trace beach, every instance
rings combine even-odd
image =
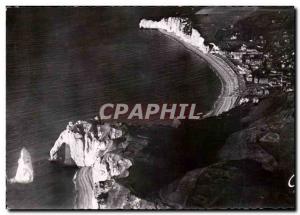
[[[161,29],[157,29],[162,33],[176,40],[188,49],[199,56],[203,59],[208,62],[213,69],[220,80],[222,85],[221,93],[218,98],[215,102],[212,109],[204,115],[204,117],[215,116],[219,115],[224,112],[228,111],[234,107],[239,96],[239,84],[237,75],[224,60],[210,53],[204,53],[196,47],[190,44],[185,42],[180,39],[174,34]]]

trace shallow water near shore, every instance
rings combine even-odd
[[[169,38],[157,31],[139,30],[138,23],[143,11],[137,8],[123,9],[80,8],[66,9],[47,9],[29,8],[20,12],[16,10],[8,10],[7,21],[7,125],[6,169],[8,178],[14,177],[17,167],[17,162],[20,151],[24,145],[32,157],[34,172],[34,183],[27,185],[7,185],[7,204],[8,208],[39,209],[73,209],[73,186],[72,179],[76,169],[57,166],[48,161],[49,151],[60,133],[65,127],[68,121],[84,120],[97,115],[100,105],[106,103],[197,103],[198,111],[206,112],[212,107],[220,92],[220,81],[204,60],[186,49],[176,41]]]

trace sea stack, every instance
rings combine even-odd
[[[32,163],[30,153],[25,149],[27,148],[23,147],[20,153],[20,156],[18,160],[18,166],[15,177],[10,179],[9,182],[12,183],[18,183],[27,184],[33,182],[34,177]]]

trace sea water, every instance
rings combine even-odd
[[[196,103],[200,111],[206,112],[212,107],[220,92],[220,82],[204,60],[186,49],[178,42],[154,30],[140,30],[138,25],[140,18],[148,18],[143,9],[133,7],[129,8],[41,8],[34,8],[8,9],[7,14],[7,105],[6,115],[7,123],[6,164],[7,178],[13,177],[16,172],[19,153],[23,145],[28,150],[32,157],[35,178],[33,183],[26,185],[19,184],[7,185],[7,204],[8,208],[45,209],[73,208],[74,194],[74,187],[72,181],[76,168],[67,168],[53,164],[48,161],[50,150],[56,139],[69,121],[84,120],[95,116],[98,112],[101,104],[110,103]]]

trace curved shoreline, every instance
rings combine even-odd
[[[239,96],[239,84],[238,80],[237,75],[224,60],[214,55],[209,53],[205,54],[200,50],[195,47],[191,44],[185,42],[179,38],[174,34],[161,29],[157,29],[162,33],[174,39],[184,46],[189,50],[193,52],[199,56],[207,62],[211,66],[221,82],[222,87],[221,92],[218,98],[214,103],[213,108],[207,113],[202,117],[217,116],[221,114],[221,113],[226,112],[233,108]]]

